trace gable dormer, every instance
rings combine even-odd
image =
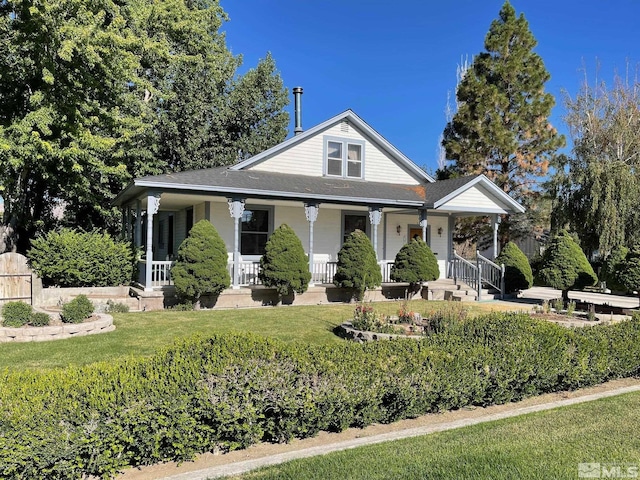
[[[348,110],[327,121],[295,136],[272,148],[231,167],[234,170],[253,170],[321,177],[342,178],[346,180],[415,185],[433,182],[432,178],[388,142],[353,112]]]

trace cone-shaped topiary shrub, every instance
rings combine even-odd
[[[632,292],[637,291],[640,298],[640,245],[636,245],[635,247],[628,251],[625,261],[620,266],[617,277],[624,287]]]
[[[292,228],[285,224],[281,224],[273,233],[268,240],[265,247],[265,253],[260,260],[260,268],[259,278],[266,287],[275,287],[280,297],[293,293],[302,293],[307,290],[311,275],[309,268],[308,258],[304,251],[302,244]]]
[[[359,230],[356,230],[348,236],[342,247],[338,253],[338,260],[336,273],[334,277],[334,284],[339,287],[351,289],[354,297],[361,299],[366,289],[373,288],[382,284],[382,274],[371,242],[365,233]]]
[[[578,289],[597,284],[598,279],[580,246],[576,243],[566,231],[561,231],[551,241],[544,252],[541,269],[538,273],[539,279],[543,284],[562,290],[562,298],[568,302],[568,290],[573,289]]]
[[[227,268],[227,256],[226,246],[213,225],[207,220],[201,220],[192,227],[187,238],[180,245],[176,261],[171,270],[171,276],[174,282],[177,294],[180,299],[186,300],[198,305],[201,295],[218,295],[230,285],[230,277]]]
[[[496,258],[495,263],[499,265],[505,264],[505,288],[508,293],[531,288],[533,281],[533,273],[528,259],[516,244],[512,242],[508,242],[501,251],[500,255]]]
[[[619,277],[619,273],[623,266],[630,250],[624,246],[619,246],[614,248],[603,263],[602,268],[601,277],[600,279],[606,282],[606,286],[613,291],[626,292],[627,290],[626,286],[624,285]]]
[[[391,269],[390,278],[396,282],[406,282],[414,286],[419,283],[436,280],[440,274],[437,260],[430,248],[422,239],[413,239],[403,246],[395,257],[395,262]]]

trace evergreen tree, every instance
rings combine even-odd
[[[531,288],[533,284],[533,273],[529,262],[527,258],[517,245],[512,242],[508,242],[504,247],[494,262],[499,265],[504,264],[505,268],[505,288],[508,293]]]
[[[281,224],[272,234],[265,245],[265,253],[260,260],[260,268],[259,278],[266,287],[275,287],[280,297],[293,293],[302,293],[307,290],[311,275],[309,268],[308,257],[305,253],[301,242],[292,228],[285,224]]]
[[[436,280],[440,276],[439,267],[435,256],[428,245],[421,239],[412,239],[409,243],[405,244],[396,255],[394,265],[392,266],[390,276],[391,280],[398,282],[408,282],[413,289],[417,284],[424,282]]]
[[[629,249],[624,246],[620,246],[613,249],[611,253],[607,257],[603,263],[601,274],[601,280],[605,281],[608,288],[614,291],[624,292],[628,289],[626,287],[621,281],[619,277],[619,273],[624,264],[628,254],[629,254]]]
[[[230,277],[227,267],[227,253],[225,244],[215,228],[208,220],[201,220],[194,225],[186,238],[179,247],[176,261],[171,270],[171,276],[173,280],[178,298],[192,302],[198,306],[200,299],[203,295],[219,295],[222,291],[230,286]]]
[[[621,266],[618,273],[618,278],[623,285],[631,292],[637,292],[640,299],[640,245],[635,245],[628,253],[623,264]]]
[[[356,230],[348,236],[338,254],[338,262],[334,282],[335,286],[351,289],[355,298],[362,299],[365,290],[381,285],[382,281],[382,276],[380,266],[378,265],[376,255],[370,240],[365,233],[359,230]]]
[[[526,206],[531,205],[540,194],[536,186],[539,178],[545,176],[558,148],[564,146],[565,140],[548,121],[554,102],[553,95],[544,92],[544,85],[550,77],[541,58],[533,50],[537,43],[523,15],[516,17],[515,11],[508,1],[504,3],[497,20],[493,21],[485,40],[485,51],[476,55],[460,82],[456,93],[458,110],[445,128],[443,142],[448,159],[455,162],[455,170],[465,175],[483,173],[496,183],[502,190]],[[500,229],[500,243],[504,246],[511,236],[519,236],[523,227],[530,232],[530,223],[519,217],[511,221],[504,217]]]
[[[560,231],[549,243],[543,255],[541,267],[538,273],[539,280],[545,285],[562,290],[562,298],[568,303],[568,290],[573,289],[578,289],[597,284],[598,279],[584,253],[580,247],[566,231]]]

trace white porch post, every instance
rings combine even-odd
[[[382,209],[379,207],[369,207],[369,217],[372,229],[373,239],[373,246],[377,259],[378,257],[377,242],[378,226],[381,220],[382,214]]]
[[[317,219],[319,204],[317,203],[305,203],[305,214],[306,218],[309,223],[309,251],[308,255],[309,259],[309,268],[311,275],[311,280],[309,285],[313,285],[314,262],[313,253],[314,231],[314,223]]]
[[[422,238],[425,243],[427,243],[427,230],[428,224],[427,211],[426,209],[422,209],[421,211],[420,209],[420,218],[419,225],[421,226],[422,230]]]
[[[153,291],[152,285],[153,241],[153,216],[159,211],[160,198],[160,194],[158,193],[147,195],[147,224],[146,247],[146,258],[145,281],[145,291]]]
[[[498,254],[498,234],[499,226],[501,222],[501,217],[497,214],[493,216],[493,259],[497,258]]]
[[[238,198],[229,198],[228,201],[229,211],[231,216],[234,220],[234,248],[233,257],[234,261],[232,287],[234,289],[239,289],[240,280],[239,269],[239,226],[245,207],[244,199]]]
[[[141,202],[138,198],[136,201],[136,220],[134,230],[134,242],[135,246],[139,248],[142,244],[141,229],[142,224],[141,219]]]

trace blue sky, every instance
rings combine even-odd
[[[227,34],[227,44],[234,53],[244,55],[244,69],[254,66],[270,50],[287,87],[303,86],[302,123],[306,129],[350,108],[416,163],[432,171],[436,169],[438,139],[446,123],[444,114],[448,91],[455,97],[456,67],[466,55],[470,57],[484,50],[484,37],[503,4],[503,0],[458,0],[454,2],[425,0],[368,0],[220,0],[230,19],[222,28]],[[557,98],[551,121],[564,134],[563,90],[574,96],[584,79],[585,67],[591,82],[597,77],[610,83],[616,71],[624,75],[629,63],[634,73],[640,59],[638,48],[640,0],[512,0],[517,14],[523,13],[538,43],[535,50],[542,58],[551,77],[545,88]],[[293,102],[289,107],[293,124]]]

